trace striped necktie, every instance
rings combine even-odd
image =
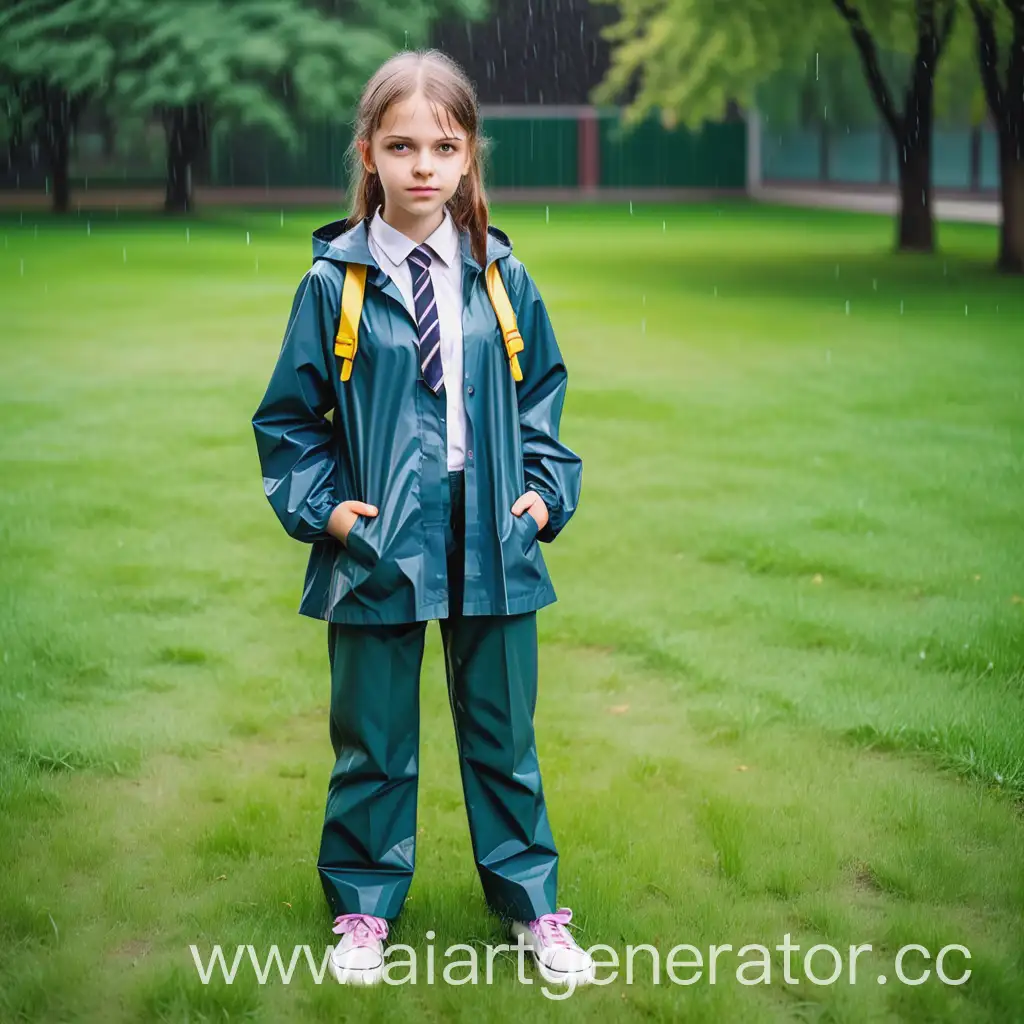
[[[407,258],[411,271],[415,310],[419,335],[419,354],[422,376],[427,385],[436,394],[440,389],[443,379],[440,345],[440,328],[435,296],[429,270],[431,255],[428,249],[422,245],[416,247]]]

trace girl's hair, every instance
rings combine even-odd
[[[399,52],[384,63],[369,80],[359,101],[353,140],[350,147],[351,224],[372,217],[378,206],[384,202],[384,191],[378,174],[368,172],[363,164],[357,144],[359,140],[370,142],[391,105],[419,92],[448,113],[467,133],[472,155],[468,172],[447,204],[454,222],[459,229],[469,231],[473,256],[483,267],[486,262],[486,245],[488,222],[488,205],[483,183],[482,162],[488,142],[479,131],[479,111],[474,87],[457,63],[437,49]]]

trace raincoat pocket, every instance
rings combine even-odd
[[[353,589],[358,591],[362,596],[376,600],[384,600],[392,596],[406,578],[392,556],[394,550],[393,545],[386,542],[383,527],[379,516],[359,516],[349,533],[348,539],[354,538],[354,544],[350,552],[363,571],[360,578],[354,582]]]
[[[524,511],[517,519],[522,528],[524,549],[528,550],[530,545],[534,543],[539,532],[540,528],[534,516],[528,511]]]
[[[368,572],[372,572],[379,561],[379,554],[367,541],[363,535],[363,527],[367,518],[358,514],[343,543],[345,548],[356,563]]]

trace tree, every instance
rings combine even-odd
[[[166,211],[187,212],[193,205],[193,170],[207,147],[212,129],[216,123],[265,126],[286,146],[296,145],[296,120],[343,110],[350,105],[365,75],[396,48],[395,32],[385,27],[332,17],[299,0],[201,0],[185,5],[169,0],[116,0],[108,30],[119,41],[115,90],[118,100],[137,112],[159,114],[167,139]]]
[[[0,13],[0,107],[5,113],[0,119],[0,133],[13,153],[35,142],[43,154],[53,186],[53,209],[59,213],[69,209],[68,165],[73,132],[80,116],[89,101],[103,93],[111,72],[114,52],[101,31],[96,15],[106,0],[17,0]]]
[[[217,123],[265,127],[289,148],[299,141],[295,123],[305,118],[341,116],[352,108],[365,81],[379,64],[401,47],[421,44],[440,9],[457,10],[467,17],[483,13],[483,0],[395,0],[383,5],[344,0],[197,0],[185,6],[174,0],[119,0],[124,30],[134,26],[134,40],[125,48],[117,76],[118,94],[137,109],[154,109],[161,115],[167,132],[168,170],[165,209],[173,212],[192,208],[192,170]]]
[[[610,101],[625,91],[637,75],[641,79],[638,94],[627,115],[627,123],[637,120],[657,105],[694,127],[705,119],[721,117],[731,96],[751,108],[756,88],[781,69],[802,63],[811,52],[834,41],[837,30],[842,29],[854,43],[875,104],[896,145],[900,188],[897,246],[900,251],[932,251],[934,247],[931,172],[935,76],[954,27],[958,0],[734,0],[725,8],[713,0],[595,0],[619,5],[621,20],[606,32],[615,45],[609,74],[595,93],[596,102]],[[880,51],[910,53],[909,73],[899,104],[886,77]]]
[[[1001,8],[994,0],[968,0],[976,29],[978,63],[985,96],[998,136],[1002,216],[998,267],[1007,272],[1024,275],[1024,0],[1002,0]],[[999,40],[1000,33],[1010,37],[1005,72],[1000,74]]]
[[[100,99],[119,109],[161,117],[167,138],[166,211],[191,210],[193,173],[216,124],[262,125],[288,147],[298,143],[297,122],[307,117],[346,116],[371,72],[400,47],[422,43],[440,10],[456,10],[468,17],[483,13],[483,0],[393,0],[386,4],[369,4],[354,0],[193,0],[185,5],[176,0],[17,0],[0,21],[0,83],[8,79],[9,139],[16,143],[27,130],[37,131],[48,147],[54,169],[55,203],[67,207],[67,160],[72,127],[84,104]]]
[[[915,51],[902,108],[898,107],[882,71],[875,38],[860,11],[847,0],[833,0],[834,5],[846,21],[862,62],[873,97],[895,143],[899,173],[900,205],[898,249],[930,252],[934,250],[934,228],[931,169],[934,119],[935,79],[943,52],[951,36],[957,9],[956,0],[914,0],[915,30]]]

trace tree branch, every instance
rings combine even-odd
[[[1003,117],[1004,99],[998,71],[998,44],[992,11],[988,9],[978,0],[969,0],[971,10],[976,27],[977,37],[979,69],[988,105],[993,118],[997,123],[1001,123]]]
[[[867,28],[858,9],[852,6],[845,0],[833,0],[834,6],[848,24],[854,42],[858,49],[873,97],[883,117],[897,140],[902,137],[904,126],[903,116],[895,109],[891,93],[880,68],[877,50],[873,37]]]
[[[1008,126],[1016,126],[1018,132],[1022,131],[1021,124],[1024,119],[1024,0],[1003,0],[1004,5],[1010,13],[1013,24],[1013,35],[1010,46],[1010,58],[1007,70],[1006,85],[1004,96],[1004,116]]]
[[[957,10],[957,4],[956,0],[949,0],[945,8],[940,27],[937,34],[935,57],[936,62],[941,55],[951,35],[955,22]]]

